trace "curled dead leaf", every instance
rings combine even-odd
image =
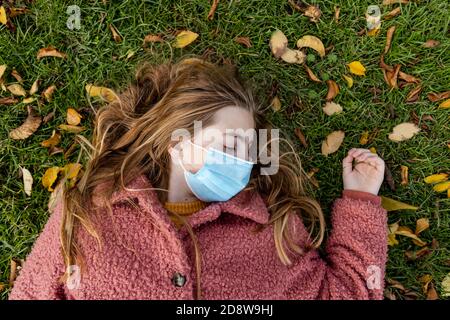
[[[406,98],[406,102],[414,102],[418,100],[419,98],[420,92],[422,91],[422,87],[420,84],[418,85],[412,89],[411,90],[408,94]]]
[[[427,94],[427,98],[432,102],[436,102],[441,100],[450,98],[450,91],[444,91],[446,92],[436,93],[429,93]]]
[[[82,116],[73,108],[68,108],[67,111],[67,115],[66,120],[69,125],[78,125],[81,121]]]
[[[33,107],[29,106],[27,106],[28,115],[23,124],[9,132],[9,137],[13,139],[20,140],[25,139],[32,135],[39,127],[42,121],[41,117],[36,113]]]
[[[107,101],[107,102],[111,102],[116,101],[117,97],[116,93],[112,90],[108,88],[104,87],[95,86],[91,84],[86,84],[85,89],[90,97],[99,97]]]
[[[288,39],[287,38],[282,31],[281,31],[277,29],[272,34],[269,43],[272,53],[276,58],[281,58],[281,57],[286,51],[288,43]]]
[[[327,83],[328,89],[326,99],[327,101],[331,101],[332,100],[338,95],[339,91],[339,87],[335,81],[333,80],[327,80],[326,83]]]
[[[38,60],[44,57],[56,57],[65,59],[67,56],[66,54],[58,51],[55,47],[51,46],[48,47],[39,49],[38,53],[37,54],[37,58]]]
[[[384,54],[387,54],[390,49],[393,36],[396,28],[395,26],[391,26],[388,30],[387,32],[385,48],[384,49]]]
[[[343,108],[338,104],[331,101],[327,102],[323,108],[324,113],[330,116],[336,113],[341,113],[343,110]]]
[[[407,166],[401,165],[401,185],[408,185],[408,172],[409,168]]]
[[[43,177],[42,178],[42,184],[48,191],[53,192],[54,190],[52,186],[53,186],[58,177],[58,173],[62,170],[61,169],[60,167],[54,166],[55,167],[48,168],[45,172]]]
[[[306,64],[303,64],[304,67],[310,80],[314,81],[315,82],[320,82],[318,83],[322,82],[314,73]]]
[[[52,100],[53,95],[56,89],[56,85],[51,85],[43,91],[42,96],[49,102],[53,101]]]
[[[85,130],[85,127],[72,125],[61,124],[58,126],[61,130],[73,133],[79,133],[84,130]]]
[[[24,185],[24,189],[25,193],[29,196],[31,196],[31,195],[33,180],[32,176],[29,170],[25,168],[19,166],[20,169],[22,173],[22,176]]]
[[[112,34],[112,36],[115,42],[118,43],[122,42],[122,38],[118,31],[117,31],[116,27],[111,24],[108,25],[108,26]]]
[[[236,37],[235,39],[235,43],[236,42],[243,45],[248,48],[251,48],[252,46],[251,42],[249,37]]]
[[[345,132],[341,130],[339,130],[331,133],[330,133],[322,143],[321,149],[322,155],[326,156],[337,151],[341,145],[345,137]]]
[[[321,40],[318,38],[314,36],[310,35],[305,35],[297,41],[297,47],[300,49],[306,47],[312,48],[313,49],[319,53],[320,57],[324,57],[326,52],[325,53],[325,48]]]
[[[292,63],[303,64],[305,60],[306,56],[305,55],[302,51],[298,50],[295,50],[288,48],[287,47],[284,53],[281,57],[282,60],[288,63]]]
[[[41,146],[45,147],[47,148],[56,146],[60,143],[61,137],[61,135],[55,130],[53,130],[52,135],[50,138],[41,142]]]
[[[402,8],[398,7],[394,9],[388,13],[384,16],[384,20],[389,20],[399,15],[400,13],[401,15],[401,9]]]
[[[12,85],[8,85],[7,88],[13,95],[20,96],[26,96],[26,92],[23,87],[19,84],[10,84]]]
[[[428,40],[422,44],[423,47],[428,48],[433,48],[440,45],[440,42],[436,40],[428,39],[430,40]]]
[[[188,30],[184,30],[177,34],[177,35],[173,44],[174,49],[175,48],[183,48],[187,46],[192,43],[198,38],[199,34],[196,33]]]

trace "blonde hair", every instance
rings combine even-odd
[[[257,102],[250,88],[240,77],[236,69],[230,65],[216,65],[197,58],[183,58],[177,63],[166,63],[155,65],[145,63],[138,68],[134,80],[118,95],[116,100],[100,108],[96,114],[92,142],[78,135],[78,140],[90,157],[78,182],[73,188],[63,183],[63,220],[60,237],[62,250],[66,266],[76,264],[84,268],[82,253],[77,245],[74,228],[81,225],[101,244],[101,239],[92,221],[88,208],[92,207],[92,194],[95,187],[103,182],[110,182],[109,187],[101,196],[108,211],[112,215],[112,208],[109,201],[114,191],[122,189],[139,174],[147,173],[161,203],[166,201],[171,159],[168,150],[173,128],[184,128],[193,133],[193,120],[201,120],[203,126],[208,126],[215,112],[224,107],[232,105],[246,109],[253,115],[257,130],[263,128],[268,129],[273,128],[265,119],[261,105]],[[324,237],[325,222],[320,205],[310,195],[310,185],[299,158],[288,139],[279,139],[288,146],[287,150],[280,143],[279,171],[273,175],[259,175],[260,163],[255,164],[250,181],[246,189],[253,189],[264,197],[270,213],[270,220],[262,228],[273,224],[275,246],[281,262],[287,266],[292,263],[285,249],[301,254],[307,250],[319,247]],[[309,227],[310,237],[307,247],[302,248],[293,241],[288,229],[289,217],[291,213],[298,214]],[[194,243],[197,275],[197,299],[201,299],[201,255],[195,234],[186,219],[175,214],[185,225]],[[269,138],[267,148],[270,153],[273,140]],[[65,281],[70,276],[67,271],[60,280]]]

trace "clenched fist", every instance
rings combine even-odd
[[[367,192],[377,195],[384,179],[385,164],[383,159],[382,159],[377,155],[373,153],[368,149],[358,148],[352,148],[348,153],[348,154],[343,160],[343,179],[344,189],[348,189]],[[353,160],[357,161],[356,162],[353,168]]]

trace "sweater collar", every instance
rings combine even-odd
[[[234,214],[254,221],[261,224],[265,224],[268,222],[270,215],[266,205],[260,194],[251,190],[243,190],[227,201],[221,202],[211,202],[203,209],[191,215],[187,218],[192,227],[217,219],[223,212]],[[168,218],[168,212],[159,200],[155,191],[151,189],[152,187],[149,177],[145,174],[140,174],[127,185],[127,189],[147,189],[142,191],[120,190],[114,192],[111,199],[112,204],[122,201],[128,198],[137,198],[140,205],[147,211],[157,211],[163,214]]]

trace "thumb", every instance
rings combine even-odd
[[[343,166],[343,174],[344,176],[349,174],[352,172],[353,168],[352,165],[353,167],[352,161],[353,163],[353,156],[349,155],[347,155],[343,160],[342,164]]]

